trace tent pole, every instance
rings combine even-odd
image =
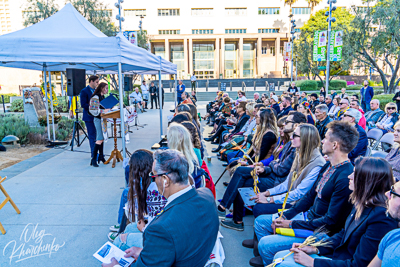
[[[161,71],[160,69],[158,74],[159,78],[159,99],[158,99],[160,111],[160,138],[163,134],[163,119],[162,114],[163,116],[162,111],[162,92],[161,85],[162,87],[161,81],[162,83],[161,78]]]
[[[61,70],[60,74],[61,78],[61,96],[64,96],[63,83],[64,83],[63,80],[63,73]]]
[[[174,91],[175,105],[175,109],[177,105],[177,91],[176,93],[177,88],[177,84],[176,80],[177,76],[178,75],[174,74]]]
[[[123,100],[122,79],[122,69],[121,62],[119,62],[118,65],[118,69],[119,87],[119,99],[120,109],[121,127],[122,146],[123,153],[121,153],[124,155],[122,155],[125,160],[126,157],[126,152],[125,133],[125,123],[124,119],[125,119],[124,115]]]
[[[44,63],[43,66],[43,71],[44,79],[43,86],[45,93],[45,103],[46,111],[47,127],[48,137],[48,141],[50,141],[50,131],[48,108],[48,102],[47,89],[47,85],[46,68],[46,63]]]
[[[51,79],[51,73],[52,72],[48,71],[49,82],[50,88],[50,93],[51,107],[52,123],[53,137],[53,141],[55,141],[56,140],[55,135],[55,128],[54,124],[55,120],[54,116],[53,101],[52,92],[53,92],[52,88]]]

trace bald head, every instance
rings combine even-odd
[[[370,106],[372,111],[377,110],[379,108],[380,102],[378,99],[373,99],[372,101],[371,99]]]

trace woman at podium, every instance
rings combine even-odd
[[[102,162],[104,163],[105,161],[103,149],[104,145],[103,140],[104,142],[101,113],[109,111],[99,104],[105,98],[104,95],[108,93],[108,84],[103,82],[98,85],[98,86],[95,90],[90,100],[89,108],[89,112],[94,118],[94,124],[96,131],[96,139],[93,156],[90,166],[99,167],[98,163]],[[98,159],[97,154],[99,154]]]

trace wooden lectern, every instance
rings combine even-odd
[[[116,125],[117,125],[116,121],[119,117],[120,119],[120,110],[115,110],[117,111],[106,112],[108,113],[102,113],[101,116],[103,119],[112,118],[114,121],[114,145],[114,149],[111,153],[111,154],[110,158],[103,164],[108,164],[111,160],[112,159],[113,160],[112,167],[113,168],[115,167],[116,163],[117,160],[119,162],[124,160],[120,152],[117,148],[117,129]]]

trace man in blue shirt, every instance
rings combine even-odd
[[[363,112],[367,112],[371,110],[370,106],[370,102],[372,99],[374,95],[374,91],[373,89],[369,84],[367,80],[365,80],[364,83],[364,88],[363,86],[360,90],[361,102],[361,108],[365,111]]]
[[[399,266],[400,260],[400,254],[398,248],[400,245],[400,229],[395,229],[386,234],[384,238],[381,241],[379,246],[378,253],[368,266],[369,267],[392,266]],[[391,217],[396,220],[400,222],[400,182],[398,182],[394,185],[393,185],[390,191],[386,192],[386,195],[388,199],[388,207],[387,216]]]
[[[89,105],[91,97],[99,83],[99,77],[94,75],[89,77],[89,85],[83,89],[81,91],[80,96],[80,100],[81,106],[83,109],[83,114],[82,119],[85,123],[89,140],[90,147],[91,151],[91,158],[95,157],[94,156],[94,149],[96,138],[96,130],[93,121],[94,117],[88,113],[89,109]]]
[[[182,101],[182,100],[181,96],[184,91],[185,93],[185,86],[182,81],[183,80],[179,80],[179,83],[177,87],[177,96],[178,106]]]

